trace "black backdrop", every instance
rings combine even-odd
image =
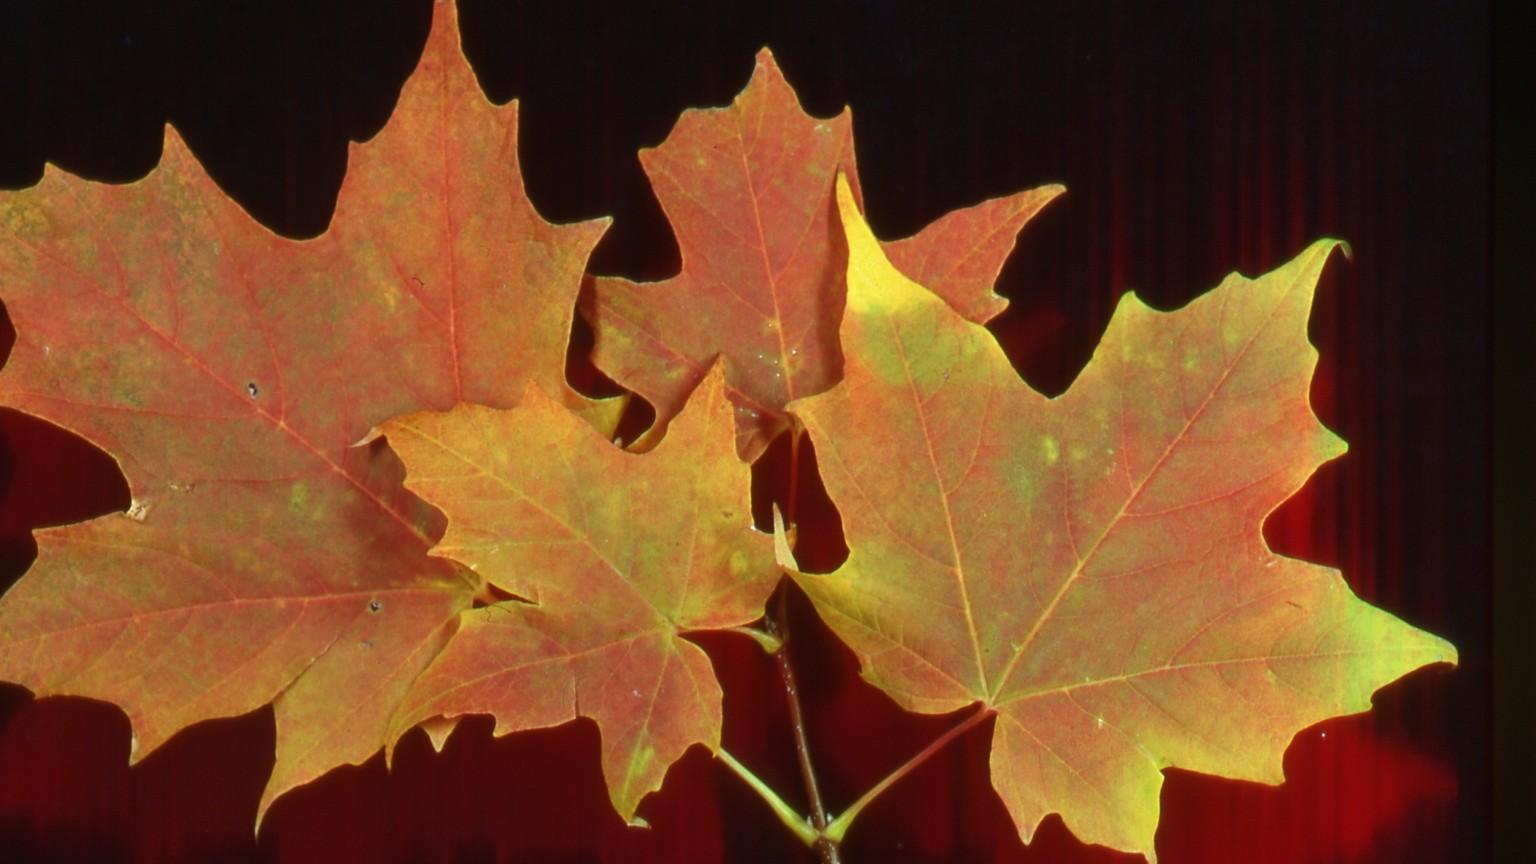
[[[1313,405],[1352,448],[1271,519],[1266,532],[1279,551],[1339,566],[1359,594],[1458,644],[1462,668],[1422,672],[1384,691],[1371,715],[1331,722],[1301,735],[1286,758],[1290,782],[1279,791],[1170,771],[1158,844],[1164,861],[1478,861],[1489,853],[1491,657],[1488,26],[1486,9],[1437,3],[1295,4],[1275,8],[1058,2],[975,6],[912,2],[637,6],[565,0],[558,3],[463,3],[467,50],[492,100],[521,99],[523,167],[533,202],[553,222],[614,215],[591,269],[654,279],[675,271],[678,250],[633,154],[660,142],[683,108],[726,103],[746,82],[757,47],[769,45],[810,113],[826,115],[851,104],[870,220],[880,236],[906,235],[951,208],[1050,181],[1070,190],[1027,229],[999,284],[1013,306],[992,326],[1023,376],[1045,392],[1062,391],[1088,357],[1120,292],[1133,288],[1158,305],[1181,304],[1234,268],[1253,274],[1278,265],[1322,234],[1350,240],[1356,259],[1329,265],[1311,325],[1322,355]],[[596,765],[596,728],[586,723],[492,742],[486,724],[468,724],[440,757],[408,741],[391,776],[378,761],[336,774],[279,802],[257,842],[249,825],[272,752],[269,712],[199,725],[129,772],[126,723],[115,709],[79,700],[32,701],[21,688],[0,685],[0,860],[793,860],[797,848],[735,780],[692,751],[643,810],[654,829],[629,832],[608,811]],[[418,55],[430,14],[427,2],[207,3],[4,2],[0,2],[0,187],[34,183],[45,161],[105,182],[139,178],[157,163],[164,121],[175,123],[215,179],[259,221],[284,235],[315,235],[328,223],[349,143],[377,132]],[[1078,845],[1054,819],[1025,850],[987,784],[985,725],[891,792],[848,839],[848,860],[1117,860]],[[807,709],[830,806],[840,807],[944,727],[943,720],[905,717],[857,680],[852,661],[798,602],[794,622],[804,644]],[[126,490],[102,455],[35,420],[0,411],[0,586],[19,576],[32,555],[28,529],[124,507]],[[766,664],[734,640],[707,641],[727,690],[726,742],[791,797],[797,785],[777,684]]]

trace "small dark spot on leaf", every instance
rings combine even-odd
[[[1295,608],[1300,609],[1305,609],[1302,605],[1294,601],[1286,600],[1287,604]]]
[[[375,643],[370,639],[366,639],[359,642],[359,647],[366,649],[371,649]]]
[[[373,599],[368,602],[368,610],[372,613],[376,614],[382,612],[384,605],[381,600]]]
[[[246,390],[250,398],[255,399],[259,393],[259,388],[255,382],[248,382],[246,386]]]

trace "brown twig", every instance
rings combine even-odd
[[[825,834],[829,821],[814,773],[795,675],[789,652],[790,644],[787,617],[788,585],[781,586],[774,614],[765,621],[771,633],[783,642],[776,656],[776,661],[786,693],[799,764],[809,804],[812,825],[818,835],[816,848],[821,857],[822,864],[840,864],[839,843]]]

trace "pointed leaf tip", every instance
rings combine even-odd
[[[774,548],[776,562],[783,568],[791,572],[798,572],[798,564],[794,556],[786,529],[783,516],[778,505],[774,504],[772,508],[774,535]]]
[[[914,283],[894,266],[873,233],[859,208],[846,174],[839,173],[836,188],[838,211],[848,251],[846,309],[857,313],[889,315],[931,293]]]

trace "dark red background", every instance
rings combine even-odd
[[[1352,446],[1267,523],[1267,536],[1281,552],[1339,566],[1359,595],[1457,643],[1462,668],[1426,670],[1382,691],[1371,714],[1328,722],[1301,733],[1286,757],[1287,785],[1274,789],[1169,770],[1157,843],[1163,862],[1485,861],[1490,849],[1490,372],[1487,11],[1442,3],[1304,4],[1271,10],[1061,2],[953,11],[944,3],[839,2],[723,12],[706,3],[618,13],[581,0],[549,4],[464,4],[469,54],[493,99],[522,98],[524,171],[535,205],[557,222],[612,213],[617,221],[595,256],[594,270],[660,278],[677,267],[677,249],[633,153],[662,139],[682,108],[725,103],[745,84],[756,48],[767,43],[813,114],[852,104],[870,220],[882,236],[906,235],[948,209],[1044,182],[1065,181],[1070,191],[1027,229],[999,284],[1014,305],[993,327],[1022,374],[1039,389],[1059,393],[1087,359],[1120,292],[1134,288],[1157,305],[1178,305],[1235,268],[1252,274],[1277,266],[1321,234],[1349,239],[1356,259],[1330,265],[1317,298],[1311,332],[1323,355],[1312,397],[1318,414]],[[389,774],[379,761],[340,771],[279,801],[253,841],[254,807],[272,757],[269,711],[193,727],[130,771],[126,720],[112,707],[69,698],[35,702],[20,688],[0,684],[0,861],[809,861],[740,782],[693,750],[641,810],[652,830],[624,829],[606,801],[590,722],[492,741],[487,722],[468,722],[439,757],[413,735]],[[0,6],[0,186],[34,183],[45,160],[104,181],[135,179],[156,164],[164,120],[175,122],[214,177],[264,224],[295,237],[324,230],[344,167],[346,143],[379,130],[426,34],[427,3],[231,3],[216,16],[199,3],[2,2]],[[1026,849],[988,784],[988,724],[966,735],[870,809],[847,840],[846,861],[1125,861],[1079,844],[1054,816]],[[791,605],[812,746],[830,808],[838,810],[953,721],[904,715],[857,678],[855,664],[796,595]],[[125,487],[103,455],[40,422],[0,410],[0,586],[20,575],[34,554],[28,530],[124,507]],[[793,801],[801,801],[781,692],[770,664],[744,639],[701,638],[726,686],[725,744]],[[809,514],[826,505],[813,485],[801,505]]]

